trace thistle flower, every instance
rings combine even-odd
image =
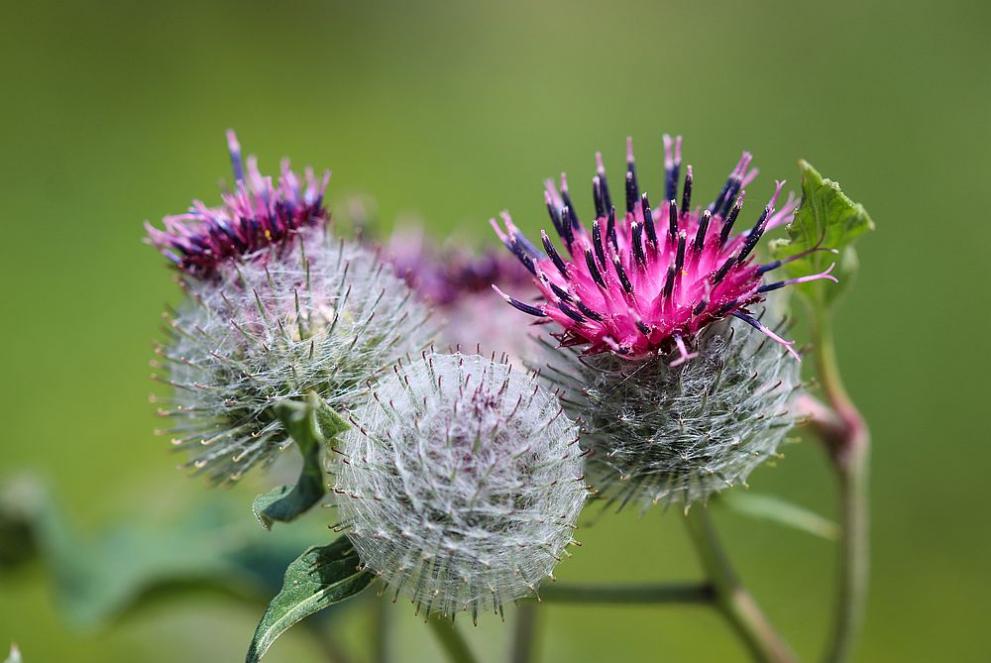
[[[700,332],[715,321],[734,315],[794,353],[791,342],[780,337],[751,314],[749,307],[763,300],[765,293],[790,284],[817,279],[834,279],[829,272],[769,283],[764,281],[764,275],[782,265],[781,261],[760,265],[751,257],[763,233],[790,221],[799,202],[791,195],[779,211],[776,207],[784,182],[777,182],[774,193],[750,231],[733,234],[745,197],[744,189],[756,176],[749,153],[744,152],[714,201],[703,208],[692,207],[693,167],[687,166],[679,204],[677,197],[681,163],[681,139],[665,136],[665,199],[657,209],[652,208],[646,192],[640,192],[631,139],[627,143],[626,199],[625,214],[616,216],[601,156],[596,154],[597,173],[593,179],[595,214],[590,233],[580,221],[569,194],[566,178],[562,174],[560,191],[548,180],[544,197],[553,224],[570,258],[562,257],[546,233],[541,233],[543,252],[523,236],[506,213],[502,215],[504,228],[492,220],[496,233],[530,273],[546,302],[529,304],[496,290],[511,304],[525,313],[557,322],[564,330],[557,336],[563,346],[583,346],[587,355],[608,352],[629,360],[676,351],[675,366],[697,355],[690,350]]]
[[[312,169],[307,168],[302,179],[290,169],[289,160],[283,160],[278,185],[274,185],[271,177],[261,176],[255,156],[248,156],[246,170],[242,160],[240,147],[234,131],[227,131],[227,139],[235,180],[235,191],[223,194],[221,207],[209,208],[201,201],[194,201],[186,213],[163,218],[164,230],[155,229],[149,222],[145,224],[149,242],[153,245],[181,271],[199,277],[211,276],[226,262],[291,241],[301,229],[324,226],[329,216],[323,206],[324,193],[330,178],[330,171],[325,171],[321,179],[317,179]]]
[[[515,286],[527,286],[531,280],[531,275],[512,257],[489,250],[478,253],[460,245],[441,247],[435,245],[421,229],[400,229],[390,237],[385,247],[385,255],[396,271],[421,298],[438,307],[445,307],[479,294],[489,294],[493,283]]]
[[[379,370],[429,342],[426,308],[414,300],[409,289],[372,250],[329,236],[319,190],[310,175],[307,192],[299,193],[298,179],[285,168],[278,193],[258,172],[253,158],[248,160],[249,186],[244,183],[237,146],[231,134],[232,156],[238,181],[238,194],[226,197],[223,209],[210,211],[198,203],[185,221],[165,221],[171,234],[151,234],[152,242],[159,246],[168,236],[182,273],[181,284],[187,296],[179,310],[168,316],[168,343],[156,351],[162,359],[153,363],[167,374],[159,379],[174,387],[174,394],[158,412],[173,419],[173,444],[193,457],[188,465],[218,481],[234,481],[255,464],[269,461],[292,442],[275,408],[286,399],[303,399],[314,393],[328,406],[338,411],[355,405]]]
[[[399,594],[410,597],[420,612],[448,614],[489,610],[501,612],[502,603],[533,594],[542,578],[549,576],[568,545],[587,492],[582,478],[583,458],[577,443],[578,429],[563,412],[558,399],[539,385],[535,376],[477,355],[423,353],[377,383],[373,398],[355,412],[334,466],[341,524],[365,564]]]
[[[575,349],[554,352],[550,367],[542,374],[561,391],[567,411],[581,416],[584,430],[582,445],[591,452],[587,466],[592,487],[610,504],[617,503],[621,507],[632,501],[645,507],[658,502],[688,505],[734,484],[743,483],[752,470],[774,454],[796,419],[787,404],[800,383],[798,365],[766,337],[748,334],[744,322],[733,319],[710,324],[698,335],[695,359],[673,367],[657,356],[634,363],[609,352],[582,358]]]
[[[403,229],[394,233],[384,247],[385,256],[416,294],[436,310],[443,322],[439,330],[440,340],[451,347],[473,348],[477,346],[505,354],[514,359],[530,359],[538,347],[531,340],[528,326],[520,325],[516,312],[509,307],[493,306],[499,298],[491,289],[492,284],[517,290],[532,290],[531,275],[511,256],[490,251],[478,253],[459,245],[438,247],[421,229]]]

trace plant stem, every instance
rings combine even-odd
[[[719,542],[707,508],[703,506],[696,506],[686,514],[686,525],[699,557],[702,566],[715,593],[715,602],[756,660],[777,663],[789,663],[795,660],[788,646],[777,634],[753,598],[740,582]]]
[[[531,601],[522,601],[517,605],[513,642],[511,653],[511,663],[530,663],[534,657],[537,623],[538,616],[535,603]]]
[[[838,479],[841,532],[839,568],[839,583],[833,632],[824,660],[830,663],[840,663],[848,659],[862,624],[865,609],[869,569],[869,527],[868,484],[870,437],[866,423],[847,393],[840,377],[829,314],[824,312],[819,315],[814,328],[815,355],[818,375],[825,395],[835,415],[831,423],[816,422],[815,428],[827,449]]]
[[[431,627],[433,632],[442,648],[452,663],[476,663],[476,659],[470,650],[467,643],[452,621],[443,617],[437,616],[428,618],[427,622]]]
[[[548,602],[615,604],[702,603],[708,603],[715,600],[716,595],[712,586],[705,583],[684,582],[680,583],[624,585],[553,584],[542,587],[540,591],[540,600]]]

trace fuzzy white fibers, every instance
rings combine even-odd
[[[561,393],[568,412],[582,420],[582,446],[591,452],[587,466],[591,484],[598,495],[621,508],[632,501],[645,508],[655,503],[688,505],[734,484],[743,483],[752,470],[774,454],[795,421],[787,402],[800,383],[798,362],[762,334],[756,334],[744,323],[734,320],[711,325],[698,339],[698,356],[677,367],[668,366],[672,357],[660,356],[635,362],[604,354],[581,358],[575,351],[555,349],[543,374]]]
[[[425,353],[396,367],[395,373],[376,384],[374,397],[352,415],[354,428],[347,433],[333,467],[341,523],[366,566],[380,576],[396,593],[408,596],[420,611],[450,615],[459,612],[501,611],[503,602],[533,594],[564,554],[587,493],[577,426],[566,417],[556,396],[540,386],[534,374],[476,355]]]
[[[205,280],[187,278],[183,283],[188,296],[169,324],[170,344],[160,349],[174,392],[171,405],[161,411],[174,420],[173,443],[191,455],[189,465],[218,481],[234,481],[255,464],[269,462],[292,441],[271,407],[283,399],[301,398],[313,390],[335,411],[355,406],[367,389],[366,383],[401,356],[424,347],[430,341],[426,308],[415,300],[410,290],[373,251],[354,243],[330,237],[323,227],[305,230],[298,240],[224,266],[216,278]]]

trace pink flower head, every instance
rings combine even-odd
[[[245,167],[235,132],[227,131],[227,138],[235,179],[235,191],[223,193],[221,207],[210,208],[197,199],[186,213],[163,218],[164,231],[145,223],[148,241],[183,272],[201,278],[209,278],[223,262],[249,255],[268,247],[279,246],[296,235],[301,229],[326,223],[329,217],[323,206],[324,194],[331,174],[327,170],[318,181],[312,169],[307,168],[303,180],[289,168],[289,160],[283,160],[277,186],[270,176],[261,176],[255,156],[249,156]]]
[[[676,366],[695,356],[689,349],[699,331],[714,321],[733,315],[781,344],[797,358],[792,342],[779,337],[748,310],[770,291],[795,283],[818,279],[836,280],[829,272],[765,284],[763,275],[781,266],[782,260],[762,265],[753,258],[754,249],[765,231],[790,222],[799,203],[791,194],[780,209],[775,208],[785,182],[777,182],[774,193],[751,229],[735,234],[733,230],[743,204],[745,187],[758,175],[751,167],[751,153],[744,152],[714,201],[704,208],[692,207],[693,167],[687,166],[679,204],[677,193],[681,164],[681,136],[673,140],[665,134],[665,201],[656,209],[652,209],[646,192],[640,193],[631,140],[627,140],[626,215],[618,216],[610,194],[600,153],[596,155],[597,171],[592,183],[596,216],[589,232],[579,220],[562,173],[560,190],[548,180],[545,195],[549,216],[570,258],[561,255],[545,232],[540,233],[544,251],[540,251],[516,227],[507,213],[501,214],[504,226],[491,222],[500,238],[531,274],[545,301],[530,305],[495,289],[511,304],[525,313],[557,322],[564,330],[555,335],[563,346],[585,346],[585,354],[608,352],[627,359],[638,359],[662,352],[677,351]]]
[[[467,298],[479,295],[494,297],[490,287],[494,283],[515,287],[529,285],[532,276],[513,257],[488,249],[481,253],[477,253],[457,243],[443,246],[437,245],[420,228],[396,230],[384,247],[385,259],[392,265],[397,275],[404,279],[412,290],[430,304],[443,308],[457,305]]]

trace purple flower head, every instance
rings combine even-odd
[[[490,295],[492,283],[509,286],[523,286],[530,283],[531,275],[514,259],[502,253],[487,251],[476,253],[467,248],[450,246],[438,247],[419,229],[396,231],[389,240],[385,248],[386,258],[395,270],[420,297],[431,304],[443,308],[454,306],[466,299],[479,295]]]
[[[679,201],[678,193],[681,165],[681,136],[673,140],[665,134],[665,201],[653,209],[646,194],[639,189],[631,139],[627,139],[627,169],[625,177],[625,214],[616,214],[600,153],[596,155],[597,173],[593,179],[595,213],[590,232],[579,220],[562,173],[560,190],[548,180],[545,195],[548,213],[569,257],[560,254],[546,233],[542,232],[543,252],[521,234],[507,213],[502,214],[504,228],[492,220],[496,233],[530,273],[545,302],[528,304],[495,289],[511,304],[525,313],[557,322],[564,330],[555,335],[563,346],[583,346],[586,354],[609,352],[626,359],[638,359],[660,353],[677,351],[676,366],[695,356],[689,349],[699,332],[714,321],[734,315],[782,345],[797,357],[792,345],[760,322],[747,308],[763,300],[765,293],[795,283],[818,279],[836,279],[826,272],[785,281],[765,282],[763,275],[781,266],[781,261],[760,265],[752,254],[764,232],[790,222],[799,203],[791,194],[780,210],[776,207],[784,182],[777,182],[775,192],[750,230],[734,233],[748,184],[758,175],[745,151],[713,202],[702,208],[692,206],[693,167],[687,166]]]
[[[292,240],[301,229],[326,224],[329,216],[323,205],[324,195],[331,173],[327,170],[319,180],[311,169],[307,167],[303,179],[291,170],[287,158],[282,161],[278,183],[260,173],[255,156],[249,156],[244,164],[236,134],[231,130],[226,133],[235,179],[235,191],[222,194],[222,206],[212,208],[197,199],[186,213],[163,218],[164,231],[145,223],[149,243],[154,246],[180,270],[197,278],[209,278],[215,275],[218,267],[229,260],[237,260],[269,247],[280,247]]]

